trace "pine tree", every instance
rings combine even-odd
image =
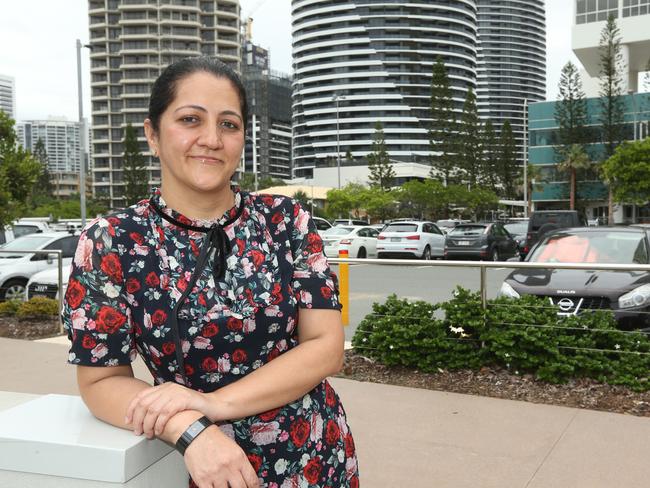
[[[53,186],[51,181],[51,177],[48,166],[49,164],[49,157],[45,145],[40,137],[34,147],[33,155],[34,159],[40,163],[40,173],[32,191],[32,197],[33,201],[37,201],[39,198],[51,198],[53,195]]]
[[[515,139],[512,130],[511,125],[507,119],[502,126],[499,143],[500,150],[499,155],[499,175],[503,189],[503,195],[507,198],[512,199],[516,198],[517,178],[519,173],[517,163],[517,148]]]
[[[380,121],[377,121],[375,128],[375,134],[372,148],[372,152],[368,154],[368,167],[370,172],[369,179],[370,185],[386,190],[391,188],[393,179],[395,178],[395,173],[392,167],[386,147],[383,127]]]
[[[586,143],[587,135],[587,108],[580,75],[575,65],[569,60],[562,69],[560,81],[558,85],[559,93],[558,101],[555,105],[555,118],[558,128],[558,145],[556,151],[558,159],[565,159],[572,146],[577,144],[582,146]]]
[[[348,166],[353,166],[355,162],[354,158],[350,150],[348,150],[345,155],[345,164]]]
[[[499,150],[497,142],[497,138],[492,121],[488,119],[483,126],[481,143],[483,159],[482,165],[485,176],[483,184],[493,191],[496,192],[501,183],[499,176]]]
[[[135,204],[140,200],[147,197],[149,191],[148,178],[144,157],[139,150],[136,131],[130,123],[125,127],[123,166],[124,192],[124,196],[127,206]]]
[[[467,94],[463,109],[461,120],[459,126],[459,134],[457,148],[457,159],[463,171],[463,175],[470,188],[475,188],[479,182],[483,181],[481,130],[476,104],[476,98],[471,87]]]
[[[623,138],[623,120],[624,110],[623,101],[621,97],[623,89],[620,68],[622,61],[620,33],[614,16],[610,15],[602,31],[599,46],[600,70],[600,121],[605,149],[604,159],[611,157]],[[608,216],[609,224],[613,223],[613,198],[611,186],[609,187]]]
[[[456,127],[455,115],[453,109],[452,93],[449,80],[442,58],[439,56],[433,66],[430,102],[430,109],[432,121],[429,133],[431,156],[431,177],[440,181],[447,185],[452,183],[455,177],[455,152],[454,147]]]

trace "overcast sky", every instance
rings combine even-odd
[[[85,43],[89,40],[87,5],[87,0],[2,0],[0,8],[0,74],[13,76],[16,82],[17,116],[19,120],[44,118],[62,115],[73,121],[78,117],[75,39],[79,38]],[[253,16],[253,41],[270,50],[272,69],[289,73],[291,69],[291,17],[290,0],[240,0],[243,17]],[[579,63],[570,50],[571,18],[571,2],[567,0],[547,0],[547,98],[555,100],[561,67],[569,60]],[[84,49],[82,53],[82,64],[84,76],[84,115],[89,116],[88,52]]]

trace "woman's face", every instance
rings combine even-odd
[[[175,98],[162,115],[159,122],[159,130],[155,132],[148,118],[145,122],[145,132],[151,148],[160,158],[163,184],[167,183],[172,188],[184,187],[195,191],[208,192],[229,188],[230,179],[239,164],[245,138],[244,126],[238,93],[230,81],[206,72],[196,72],[177,82]]]

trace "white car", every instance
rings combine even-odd
[[[313,220],[315,224],[317,231],[322,238],[323,233],[332,227],[332,224],[327,220],[322,218],[316,217],[312,217]]]
[[[428,260],[434,258],[444,258],[444,251],[445,237],[443,233],[433,222],[423,221],[411,221],[402,220],[393,222],[386,226],[378,236],[377,251],[378,258],[398,258],[407,257]]]
[[[59,272],[57,267],[38,272],[31,277],[26,286],[26,298],[29,299],[35,297],[44,297],[59,300]],[[71,270],[71,264],[62,267],[62,290],[64,295],[67,288],[69,277]]]
[[[36,273],[46,269],[58,267],[56,255],[25,253],[18,251],[35,250],[62,250],[63,266],[67,267],[71,263],[74,256],[79,238],[79,234],[72,234],[65,232],[42,232],[23,236],[14,240],[2,247],[0,254],[0,300],[18,299],[23,300],[25,296],[26,286],[29,278]]]
[[[377,237],[379,233],[377,230],[369,226],[346,226],[338,225],[324,232],[322,236],[325,255],[332,258],[336,258],[339,254],[339,250],[343,249],[347,249],[349,258],[376,258]]]

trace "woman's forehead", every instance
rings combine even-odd
[[[233,84],[228,78],[222,77],[218,77],[210,73],[202,72],[197,72],[189,75],[178,81],[175,92],[175,97],[170,107],[175,110],[177,107],[187,105],[198,105],[204,107],[207,111],[212,108],[222,110],[225,106],[240,113],[240,101],[239,94]]]

